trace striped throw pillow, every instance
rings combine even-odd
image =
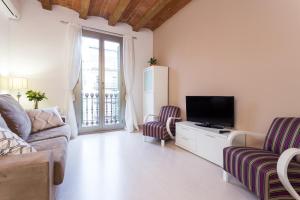
[[[0,128],[0,156],[13,155],[25,154],[27,153],[36,152],[36,151],[31,145],[27,143],[22,139],[14,133],[9,130],[2,128]]]

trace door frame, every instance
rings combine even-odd
[[[94,38],[99,40],[99,78],[101,79],[99,83],[99,122],[99,126],[89,127],[82,127],[83,108],[82,107],[82,93],[81,95],[82,88],[82,69],[81,67],[80,78],[74,93],[75,93],[76,97],[76,103],[75,101],[77,124],[79,129],[79,133],[86,133],[98,131],[106,131],[110,130],[123,129],[125,125],[124,121],[125,109],[125,87],[123,73],[123,38],[121,37],[106,34],[83,29],[82,32],[82,37]],[[105,125],[105,57],[104,42],[109,41],[116,42],[120,44],[120,63],[119,78],[120,100],[120,107],[119,111],[120,123],[116,125]]]

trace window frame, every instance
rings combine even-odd
[[[123,72],[123,38],[121,37],[83,29],[82,33],[82,37],[94,38],[99,40],[99,75],[100,79],[99,86],[99,126],[89,127],[82,127],[82,118],[83,114],[82,101],[82,93],[81,95],[82,87],[82,67],[81,69],[79,81],[76,87],[74,92],[76,97],[75,106],[76,115],[78,128],[80,134],[98,131],[99,132],[111,130],[118,130],[123,129],[125,125],[124,121],[125,109],[125,88]],[[115,125],[105,125],[105,92],[105,55],[104,42],[107,41],[116,42],[120,44],[120,66],[119,75],[120,103],[120,107],[119,114],[120,120],[119,124]]]

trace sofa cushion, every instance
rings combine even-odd
[[[272,151],[274,153],[279,154],[283,153],[286,149],[293,148],[300,148],[300,118],[295,118],[289,117],[291,118],[275,118],[273,121],[265,140],[264,149],[268,151]]]
[[[28,110],[26,111],[31,121],[32,127],[32,133],[45,130],[51,128],[62,126],[64,123],[58,111],[57,107],[52,107],[54,108],[36,109]]]
[[[16,155],[29,153],[36,152],[36,150],[30,145],[23,140],[18,136],[9,130],[7,129],[0,128],[0,156],[12,155]]]
[[[54,185],[58,185],[62,183],[64,178],[65,167],[67,152],[68,140],[64,137],[58,137],[56,138],[55,138],[39,141],[34,142],[30,143],[37,151],[52,151],[53,158],[54,162]]]
[[[28,116],[25,111],[20,105],[11,95],[5,94],[1,94],[0,97],[0,113],[6,122],[10,130],[18,135],[23,139],[26,140],[31,132],[31,122]]]
[[[62,126],[58,127],[49,129],[35,133],[30,134],[29,139],[28,137],[27,142],[32,142],[44,140],[60,137],[65,137],[67,140],[67,142],[70,138],[71,134],[71,130],[69,125],[65,124]]]
[[[146,136],[153,137],[162,140],[166,140],[170,138],[170,137],[167,131],[166,127],[166,123],[157,121],[151,121],[153,122],[149,122],[143,125],[143,135]]]
[[[166,123],[169,117],[180,117],[180,108],[175,106],[162,106],[160,112],[159,117],[159,121],[162,122]]]
[[[256,193],[260,200],[282,199],[287,200],[292,200],[294,199],[284,187],[281,183],[278,176],[277,171],[277,163],[280,156],[269,151],[262,150],[249,147],[228,147],[224,149],[223,153],[224,163],[224,170],[225,170],[235,177],[248,188],[251,192]],[[287,172],[290,181],[292,185],[299,194],[300,190],[300,164],[296,162],[292,161],[289,165]]]
[[[0,128],[9,129],[5,121],[1,115],[0,113]]]

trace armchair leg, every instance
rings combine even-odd
[[[223,181],[227,183],[229,182],[229,175],[227,171],[223,170]]]
[[[161,146],[164,147],[165,145],[165,140],[161,140]]]

